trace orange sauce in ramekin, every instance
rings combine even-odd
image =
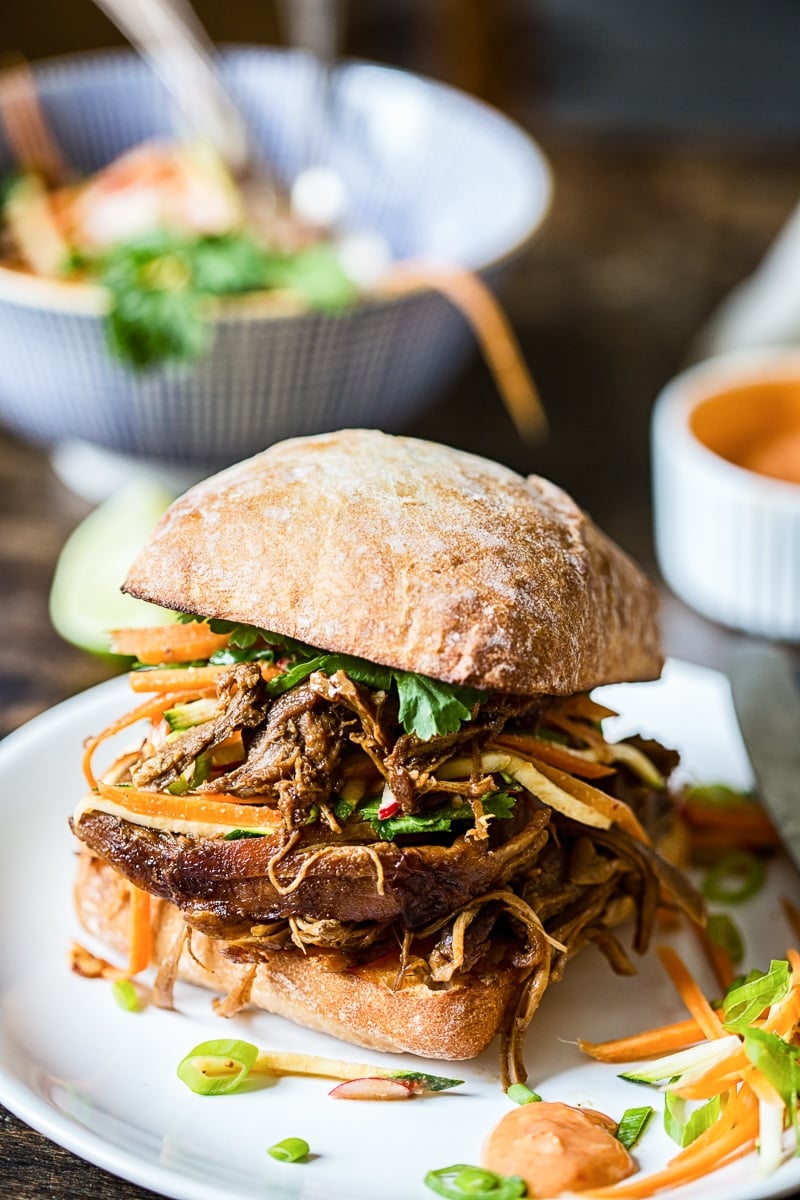
[[[764,380],[738,386],[702,400],[692,411],[689,420],[690,428],[695,437],[708,449],[741,468],[781,481],[800,485],[800,380]]]

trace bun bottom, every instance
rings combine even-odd
[[[498,1032],[519,984],[519,972],[513,967],[489,966],[443,988],[434,989],[415,980],[394,988],[400,961],[388,959],[344,970],[332,970],[327,956],[293,950],[271,952],[268,961],[257,965],[249,998],[251,1005],[344,1041],[379,1051],[405,1052],[432,1059],[461,1060],[475,1057],[486,1048]],[[80,857],[74,895],[78,916],[85,930],[109,948],[123,955],[129,950],[130,887],[111,865],[85,852]],[[222,955],[219,943],[193,931],[190,948],[185,942],[178,965],[178,978],[225,995],[244,982],[253,965],[235,963]],[[163,900],[153,900],[153,965],[158,966],[169,955],[184,921],[178,909]]]

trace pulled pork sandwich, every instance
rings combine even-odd
[[[523,1080],[522,1038],[545,990],[579,948],[592,941],[619,973],[634,970],[613,930],[633,916],[635,950],[646,950],[658,904],[670,904],[702,917],[695,893],[654,847],[672,817],[667,780],[677,756],[652,741],[607,742],[599,724],[610,712],[587,695],[596,684],[655,678],[661,669],[654,591],[640,571],[557,487],[474,456],[422,441],[354,430],[285,442],[202,483],[173,504],[131,570],[124,591],[187,615],[183,624],[116,634],[111,647],[141,660],[129,679],[148,700],[86,745],[90,792],[75,810],[72,827],[83,845],[76,900],[86,928],[131,957],[131,970],[157,963],[156,996],[167,1005],[176,976],[225,993],[217,1009],[228,1016],[248,1002],[364,1046],[449,1059],[472,1058],[500,1031],[505,1080]],[[149,723],[143,739],[96,780],[90,763],[99,741],[142,718]]]

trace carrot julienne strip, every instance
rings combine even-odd
[[[672,982],[691,1015],[695,1018],[707,1039],[714,1039],[726,1036],[722,1023],[681,958],[671,947],[659,946],[656,951]]]
[[[468,271],[449,267],[409,262],[394,268],[380,280],[380,292],[389,295],[403,295],[428,287],[440,292],[462,315],[471,327],[511,418],[521,435],[529,440],[538,439],[546,430],[547,422],[542,403],[508,319],[496,298],[480,278]]]
[[[496,745],[510,749],[517,753],[533,755],[540,761],[578,776],[590,779],[606,777],[615,774],[615,768],[583,758],[555,744],[531,735],[508,734],[504,733],[495,738]]]
[[[758,1130],[758,1108],[750,1089],[743,1089],[747,1096],[737,1095],[720,1118],[688,1147],[670,1161],[667,1167],[651,1175],[607,1188],[593,1189],[586,1194],[597,1200],[642,1200],[663,1190],[691,1182],[751,1152],[755,1147]]]
[[[150,894],[131,884],[129,966],[128,973],[129,977],[135,976],[148,966],[152,957],[153,945],[151,915],[151,899]]]
[[[693,926],[694,932],[723,994],[730,987],[736,975],[735,968],[729,953],[725,947],[714,943],[708,935],[707,930],[698,926]]]
[[[692,1017],[685,1020],[655,1028],[624,1038],[598,1043],[579,1040],[578,1044],[581,1050],[599,1061],[614,1063],[623,1063],[660,1055],[686,1048],[703,1040],[703,1032],[695,1019]]]
[[[230,635],[213,633],[206,622],[186,624],[172,624],[141,628],[111,630],[110,635],[110,648],[113,653],[132,656],[144,664],[153,665],[175,662],[188,662],[193,660],[209,658],[212,654],[228,645]]]
[[[174,795],[162,792],[148,791],[106,783],[100,780],[97,785],[98,794],[134,815],[138,815],[209,824],[225,828],[257,828],[269,833],[283,828],[283,821],[278,811],[262,804],[233,803],[225,793],[211,793]]]
[[[199,695],[213,694],[220,676],[231,668],[227,664],[199,667],[177,668],[165,668],[130,672],[128,678],[131,689],[137,693],[153,693],[178,690],[188,691],[193,690]],[[262,675],[267,681],[283,673],[280,668],[271,663],[261,662],[260,667]]]
[[[100,733],[86,740],[82,764],[85,777],[93,790],[98,786],[92,767],[92,759],[95,751],[101,743],[118,733],[144,719],[152,719],[160,717],[164,710],[179,702],[187,700],[192,693],[181,692],[174,694],[167,694],[152,698],[131,711],[108,726]]]

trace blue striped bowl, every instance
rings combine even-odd
[[[401,430],[452,380],[472,342],[462,320],[439,295],[427,289],[398,299],[364,302],[342,315],[288,313],[263,293],[226,302],[215,309],[213,345],[204,358],[190,368],[173,366],[136,374],[114,361],[107,352],[102,317],[106,297],[99,288],[39,279],[0,268],[0,420],[28,439],[49,445],[76,438],[110,450],[193,468],[212,469],[253,453],[280,438],[356,425]],[[494,277],[505,261],[528,241],[547,213],[551,177],[540,151],[525,133],[503,116],[453,89],[392,69],[360,63],[344,65],[337,75],[335,117],[327,156],[345,180],[350,198],[347,224],[382,234],[396,256],[451,261]],[[172,133],[171,106],[159,82],[138,57],[124,51],[46,61],[35,68],[45,114],[70,164],[80,173],[92,172],[141,140]],[[305,164],[303,113],[316,77],[304,55],[245,47],[221,54],[221,70],[259,146],[279,177],[290,181]],[[0,173],[11,165],[10,151],[0,139]]]

